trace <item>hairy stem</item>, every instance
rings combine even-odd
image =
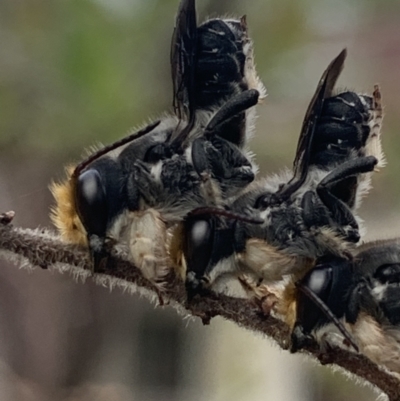
[[[64,244],[55,234],[46,229],[40,229],[32,230],[13,227],[10,223],[15,214],[11,212],[0,215],[0,254],[7,259],[31,268],[36,266],[71,272],[74,277],[91,277],[98,283],[122,287],[132,292],[139,291],[148,297],[170,305],[188,314],[202,318],[206,325],[213,316],[221,316],[247,329],[262,333],[272,339],[283,349],[287,349],[289,344],[289,327],[282,322],[270,316],[263,316],[258,308],[249,301],[212,293],[204,297],[195,297],[191,303],[187,305],[184,285],[182,281],[172,275],[166,288],[158,289],[141,274],[140,270],[119,256],[113,255],[111,263],[112,267],[102,273],[90,274],[91,263],[85,249]],[[355,354],[335,348],[322,355],[316,343],[307,347],[303,352],[319,360],[321,364],[329,364],[343,368],[347,374],[353,375],[386,393],[390,401],[400,401],[400,382],[393,376],[381,369],[367,358],[359,354]]]

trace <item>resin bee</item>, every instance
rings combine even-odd
[[[184,234],[183,248],[184,260],[187,265],[186,281],[189,293],[195,293],[211,286],[218,278],[244,272],[268,281],[280,280],[284,275],[293,274],[298,277],[313,266],[315,259],[327,253],[344,256],[347,252],[350,244],[358,242],[360,237],[358,223],[352,212],[358,207],[360,198],[368,188],[369,179],[362,177],[373,170],[378,162],[382,165],[383,159],[380,143],[380,128],[382,116],[379,91],[376,87],[373,97],[346,92],[332,97],[332,90],[342,69],[346,54],[344,50],[329,66],[323,75],[305,117],[294,164],[294,173],[275,177],[260,181],[229,205],[229,211],[261,220],[262,224],[253,224],[216,215],[220,212],[197,211],[186,218],[182,230]]]
[[[56,202],[52,217],[63,238],[69,242],[88,246],[94,262],[94,271],[104,268],[110,250],[115,243],[127,243],[133,262],[150,278],[162,277],[166,267],[168,257],[165,247],[167,240],[167,228],[180,220],[191,210],[200,206],[223,204],[227,198],[234,196],[254,179],[256,169],[247,156],[237,145],[243,146],[247,122],[246,111],[258,102],[259,92],[247,84],[247,74],[258,82],[253,65],[251,42],[248,38],[245,21],[215,20],[216,27],[229,27],[231,36],[227,39],[236,50],[232,50],[224,40],[217,42],[218,29],[213,34],[208,22],[197,28],[194,1],[183,0],[180,6],[172,42],[171,56],[176,116],[167,117],[91,155],[74,169],[70,167],[67,182],[51,185]],[[218,81],[218,85],[214,86],[208,81],[211,76],[223,76],[235,57],[241,60],[238,66],[239,75],[235,74]],[[218,53],[225,62],[210,63],[209,49]]]
[[[131,135],[91,155],[71,171],[68,181],[60,184],[53,184],[52,190],[57,202],[53,215],[53,220],[64,238],[69,242],[87,245],[92,255],[95,270],[99,269],[101,264],[106,261],[110,248],[123,239],[128,244],[133,262],[145,272],[148,277],[159,277],[158,270],[166,267],[167,257],[165,252],[166,230],[169,225],[177,222],[194,208],[209,204],[209,199],[222,201],[233,195],[254,179],[253,166],[238,148],[230,142],[213,134],[212,127],[219,125],[230,119],[232,110],[236,111],[236,101],[246,108],[249,102],[253,105],[258,101],[258,91],[247,91],[228,102],[212,119],[204,131],[203,137],[196,139],[182,154],[174,153],[168,158],[162,158],[158,163],[148,162],[148,158],[155,146],[168,145],[168,138],[175,126],[168,125],[170,120],[158,121]]]
[[[292,352],[300,350],[313,338],[321,345],[322,351],[331,345],[358,350],[373,361],[400,375],[400,336],[399,332],[400,318],[400,239],[394,239],[366,243],[358,248],[352,260],[328,256],[319,259],[315,267],[306,274],[296,285],[296,306],[292,309],[296,315],[288,318],[294,324],[292,334]]]
[[[248,89],[256,89],[259,93],[259,101],[266,97],[266,90],[255,70],[253,44],[248,34],[246,17],[237,20],[216,18],[208,20],[197,27],[195,0],[182,0],[179,7],[172,41],[171,54],[172,76],[174,91],[174,109],[179,118],[189,121],[188,130],[193,127],[194,122],[202,126],[208,123],[211,115],[222,107],[226,101]],[[251,109],[238,114],[216,132],[221,137],[241,147],[245,145],[254,128],[255,109]],[[182,130],[177,137],[183,137],[188,133]],[[191,134],[188,139],[192,138]]]

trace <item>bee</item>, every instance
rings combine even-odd
[[[332,62],[323,74],[305,117],[296,153],[293,173],[258,181],[228,206],[228,211],[261,220],[263,224],[251,224],[240,219],[227,219],[207,210],[194,212],[186,218],[181,231],[184,235],[183,258],[187,266],[186,285],[191,296],[208,288],[220,278],[245,272],[267,281],[280,280],[284,275],[291,274],[299,278],[312,266],[316,258],[328,253],[340,256],[346,255],[352,244],[358,242],[360,238],[358,222],[353,214],[359,204],[360,197],[367,190],[368,178],[363,177],[373,171],[376,165],[383,164],[383,155],[380,144],[381,107],[379,90],[376,86],[373,97],[347,92],[332,96],[333,88],[342,69],[346,53],[345,49]]]
[[[259,93],[259,102],[266,97],[266,90],[258,75],[255,67],[253,43],[248,34],[247,22],[245,15],[239,19],[226,19],[216,18],[207,20],[198,26],[197,21],[195,0],[182,0],[178,11],[172,41],[171,54],[172,77],[174,92],[174,98],[173,103],[175,112],[178,117],[189,122],[187,130],[191,129],[194,123],[203,127],[210,120],[210,116],[218,110],[231,98],[249,89],[256,89]],[[243,148],[252,134],[254,127],[255,109],[252,108],[236,115],[215,134]],[[178,133],[178,139],[187,134],[184,130]],[[193,139],[190,135],[188,140]]]
[[[88,247],[94,263],[94,271],[103,270],[107,264],[109,253],[115,244],[127,243],[132,262],[141,269],[148,278],[156,280],[164,276],[168,266],[167,241],[167,230],[194,208],[209,205],[223,205],[226,200],[236,195],[254,179],[256,168],[243,149],[248,110],[259,102],[260,92],[247,83],[247,79],[258,79],[255,74],[251,41],[248,37],[245,20],[236,21],[216,19],[197,27],[196,20],[195,1],[183,0],[180,5],[172,41],[171,52],[175,115],[163,118],[94,153],[74,168],[68,168],[66,183],[52,184],[51,189],[57,203],[51,217],[65,241]],[[208,51],[217,52],[225,62],[210,62],[211,57]],[[239,73],[225,76],[225,72],[236,62]],[[218,29],[228,29],[223,36]],[[216,82],[209,81],[213,75]],[[262,85],[258,84],[259,89],[264,90]]]
[[[194,140],[183,154],[176,153],[155,163],[148,161],[149,154],[155,146],[168,145],[168,136],[174,128],[170,120],[157,121],[111,145],[99,150],[80,163],[75,169],[70,169],[70,177],[65,183],[51,185],[57,203],[52,217],[63,238],[70,242],[88,246],[93,259],[95,271],[104,269],[108,254],[113,245],[122,241],[128,244],[133,262],[144,271],[149,278],[161,276],[160,269],[166,268],[167,258],[165,247],[168,226],[177,222],[193,209],[209,204],[209,199],[222,201],[238,191],[254,179],[253,166],[238,148],[229,142],[212,134],[214,126],[218,126],[231,118],[231,112],[236,113],[236,102],[247,108],[250,99],[252,106],[257,102],[258,95],[257,91],[246,91],[230,101],[216,113],[204,131],[204,136]]]
[[[312,337],[320,344],[322,351],[333,345],[352,350],[358,350],[376,363],[400,375],[400,337],[399,333],[400,315],[400,238],[366,243],[359,247],[351,260],[329,256],[325,256],[317,261],[316,266],[305,275],[296,285],[296,289],[295,316],[290,318],[294,324],[291,336],[292,342],[291,351],[295,352],[305,347]]]

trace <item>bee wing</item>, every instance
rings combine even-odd
[[[308,171],[309,161],[316,124],[322,112],[323,101],[332,95],[332,91],[341,72],[342,71],[347,53],[345,48],[329,65],[323,74],[320,80],[315,93],[309,105],[304,119],[296,152],[294,163],[294,177],[297,179],[304,180]]]
[[[173,104],[174,110],[179,119],[185,117],[189,121],[192,117],[194,106],[194,82],[196,62],[197,29],[195,0],[182,0],[179,6],[174,30],[172,38],[170,59],[173,85]]]

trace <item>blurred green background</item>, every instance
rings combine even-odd
[[[372,390],[362,389],[325,369],[313,366],[302,357],[293,356],[270,347],[269,342],[217,319],[207,328],[196,322],[184,321],[172,311],[156,309],[138,298],[94,286],[89,280],[83,285],[63,276],[38,269],[32,274],[1,262],[0,283],[0,400],[187,400],[343,400],[376,399]],[[0,0],[0,210],[16,210],[16,225],[32,227],[49,225],[48,212],[52,200],[47,187],[50,181],[62,177],[64,164],[79,159],[85,148],[97,142],[110,142],[120,137],[132,127],[170,110],[172,101],[169,60],[169,46],[178,0]],[[385,238],[399,234],[400,186],[398,175],[400,164],[400,118],[397,111],[400,100],[400,2],[395,0],[247,0],[197,0],[200,20],[208,16],[246,14],[255,49],[258,71],[270,94],[259,109],[258,127],[252,145],[263,175],[291,164],[304,113],[322,72],[343,47],[348,47],[348,58],[338,86],[370,94],[375,83],[380,83],[385,107],[383,144],[389,165],[373,178],[374,190],[360,210],[368,228],[367,238]]]

